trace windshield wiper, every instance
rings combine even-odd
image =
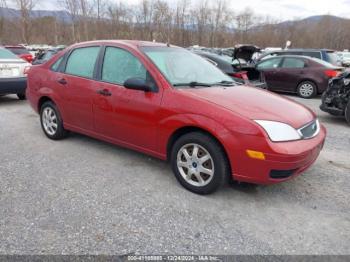
[[[215,84],[215,85],[228,86],[232,86],[236,85],[236,82],[232,81],[227,81],[226,80],[216,83]]]
[[[200,86],[207,87],[211,87],[212,85],[213,84],[204,83],[193,81],[194,82],[184,83],[177,83],[172,85],[175,87],[184,86],[195,87]]]

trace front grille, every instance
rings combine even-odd
[[[312,122],[306,125],[298,130],[299,134],[301,135],[303,139],[307,139],[315,137],[319,132],[320,130],[320,125],[318,120],[317,119]]]

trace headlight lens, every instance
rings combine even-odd
[[[255,120],[255,122],[261,126],[266,132],[271,140],[274,142],[293,141],[302,139],[301,135],[300,135],[296,129],[287,124],[279,122],[263,120]]]

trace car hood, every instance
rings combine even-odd
[[[183,90],[198,98],[212,103],[225,108],[233,112],[252,120],[265,120],[276,121],[286,123],[295,128],[299,128],[312,121],[317,117],[315,115],[311,110],[304,106],[287,98],[272,93],[268,91],[246,86],[235,86],[231,87],[215,87],[207,88],[183,89]]]

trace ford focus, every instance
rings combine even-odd
[[[238,181],[259,184],[273,184],[288,180],[302,173],[315,162],[324,144],[326,131],[312,111],[297,103],[267,91],[250,87],[235,85],[230,78],[205,59],[182,48],[165,44],[135,41],[96,41],[76,44],[68,48],[44,64],[32,67],[28,74],[27,96],[33,109],[39,113],[42,130],[49,139],[58,140],[65,138],[70,131],[83,134],[121,146],[129,148],[170,162],[173,171],[179,183],[192,192],[200,194],[208,194],[213,192],[230,179]]]

